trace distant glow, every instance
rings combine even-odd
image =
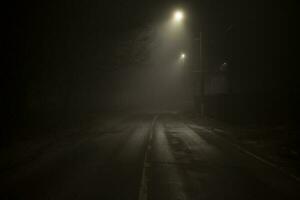
[[[176,22],[179,22],[183,20],[184,16],[183,12],[178,10],[176,12],[175,10],[173,17]]]
[[[226,71],[228,64],[229,63],[225,62],[220,66],[220,70],[222,71]]]

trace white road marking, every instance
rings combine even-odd
[[[242,152],[247,155],[253,158],[270,167],[274,168],[278,170],[282,173],[290,177],[295,180],[295,181],[300,182],[300,178],[288,172],[279,166],[269,161],[268,161],[261,157],[249,151],[238,144],[231,141],[227,139],[223,136],[217,133],[218,131],[213,130],[214,133],[222,140],[226,142],[237,149],[241,152]],[[193,130],[193,126],[189,125],[185,123],[186,126],[192,130]]]
[[[149,138],[147,142],[147,146],[145,152],[143,164],[143,168],[141,181],[140,185],[139,196],[139,200],[147,200],[148,191],[148,187],[146,177],[146,168],[150,167],[148,161],[147,163],[148,157],[148,152],[150,152],[152,148],[152,141],[154,129],[155,124],[159,116],[160,115],[155,115],[153,119],[150,128]]]

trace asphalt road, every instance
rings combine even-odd
[[[32,200],[38,199],[61,200],[71,199],[132,200],[136,199],[151,200],[175,200],[192,199],[207,200],[234,199],[247,200],[253,199],[257,200],[264,199],[300,199],[300,185],[294,180],[276,169],[245,153],[210,130],[192,123],[175,114],[148,114],[131,116],[126,119],[117,122],[110,128],[93,127],[94,132],[88,132],[79,138],[56,150],[50,150],[41,158],[21,167],[12,173],[2,173],[1,188],[1,199]]]

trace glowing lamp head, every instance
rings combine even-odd
[[[178,10],[179,11],[175,11],[173,16],[174,20],[174,21],[179,22],[183,20],[184,16],[183,12]]]

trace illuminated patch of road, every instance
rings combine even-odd
[[[150,199],[161,200],[159,199],[167,200],[171,199],[182,200],[186,199],[184,183],[181,177],[181,173],[178,169],[178,164],[187,164],[183,160],[179,162],[174,157],[166,134],[167,134],[163,125],[161,121],[157,121],[153,127],[152,138],[149,143],[150,147],[148,149],[145,166],[147,166],[145,169],[145,183],[147,186],[147,194],[142,199]]]

